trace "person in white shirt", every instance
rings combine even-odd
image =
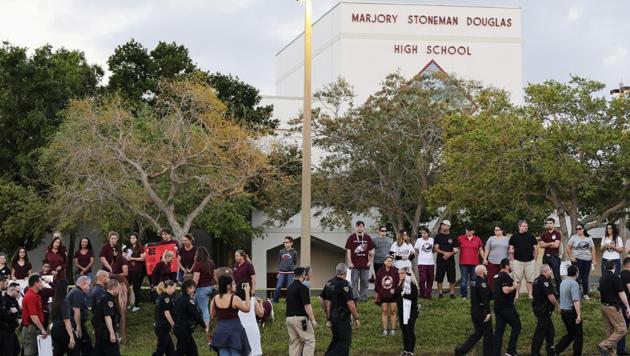
[[[396,240],[392,245],[390,249],[390,253],[394,258],[394,267],[398,269],[406,267],[412,268],[411,261],[415,258],[415,253],[414,249],[412,245],[409,241],[409,237],[408,233],[404,230],[400,230]]]
[[[619,234],[617,226],[611,222],[606,225],[605,235],[602,237],[601,244],[601,249],[603,252],[601,264],[602,274],[603,275],[605,271],[605,265],[606,261],[613,261],[615,266],[614,273],[615,275],[619,275],[621,271],[621,255],[624,251],[623,241]]]
[[[434,240],[429,236],[430,230],[426,227],[420,228],[420,238],[417,239],[414,247],[417,255],[418,272],[419,280],[419,298],[431,299],[432,288],[434,279]]]

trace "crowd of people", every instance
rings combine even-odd
[[[452,234],[449,220],[442,221],[434,238],[427,227],[420,228],[414,243],[406,230],[397,231],[395,240],[389,239],[386,226],[379,227],[377,236],[369,236],[362,221],[355,222],[356,229],[345,242],[347,262],[336,265],[335,276],[326,282],[320,294],[325,317],[333,336],[325,354],[329,356],[349,355],[352,341],[352,329],[361,325],[356,303],[367,302],[370,283],[374,283],[374,301],[381,309],[382,336],[393,336],[400,330],[403,356],[413,355],[416,346],[415,325],[420,313],[419,299],[445,298],[444,279],[449,283],[446,292],[450,298],[456,298],[456,266],[460,271],[459,297],[470,302],[473,334],[454,350],[454,355],[465,355],[483,338],[483,355],[515,355],[522,324],[514,301],[520,297],[521,285],[525,284],[537,323],[531,343],[531,355],[539,355],[544,343],[547,355],[557,355],[572,345],[574,355],[581,355],[583,346],[581,300],[589,300],[589,274],[597,265],[596,245],[583,224],[575,226],[576,234],[566,241],[566,254],[571,262],[561,275],[563,236],[555,227],[555,219],[548,219],[539,239],[530,232],[526,220],[517,222],[518,232],[506,237],[503,227],[496,226],[493,235],[484,242],[469,225],[459,237]],[[93,272],[96,255],[88,238],[82,238],[72,258],[75,285],[70,290],[66,270],[68,255],[60,233],[54,233],[43,257],[41,270],[35,273],[26,248],[19,247],[10,262],[0,254],[0,350],[3,355],[38,355],[37,337],[51,338],[53,355],[120,355],[119,326],[127,309],[133,313],[139,311],[144,279],[149,274],[150,302],[154,303],[155,355],[198,355],[193,332],[198,325],[207,335],[208,345],[220,355],[262,355],[260,326],[273,315],[272,302],[255,296],[256,274],[252,262],[243,250],[235,251],[233,268],[217,269],[204,246],[196,246],[193,235],[186,234],[177,242],[165,228],[157,245],[169,245],[150,272],[146,270],[147,248],[136,233],[130,235],[123,245],[117,233],[110,232],[98,255],[102,269]],[[625,355],[625,336],[630,318],[630,256],[621,261],[622,253],[628,252],[614,224],[607,224],[600,246],[603,251],[599,293],[607,338],[596,346],[601,355]],[[293,238],[286,236],[278,256],[278,274],[273,303],[279,303],[282,290],[286,290],[286,326],[289,338],[288,351],[291,356],[314,355],[316,319],[311,303],[310,268],[298,266],[298,253],[293,247]],[[567,333],[558,342],[551,315],[559,312]],[[507,347],[503,351],[503,338],[508,325],[511,329]],[[86,326],[91,317],[94,344]],[[543,250],[542,265],[537,267],[539,248]],[[21,344],[16,331],[21,325]],[[433,294],[434,281],[438,292]]]

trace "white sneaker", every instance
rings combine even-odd
[[[388,335],[388,331],[386,329],[384,330],[383,330],[382,334],[383,336],[387,336]]]
[[[131,309],[132,312],[136,312],[140,310],[140,308],[135,306]]]
[[[394,336],[395,334],[396,336],[396,332],[395,329],[391,329],[393,330],[390,330],[390,335]]]
[[[591,299],[588,295],[584,295],[583,298],[585,301],[590,301]]]

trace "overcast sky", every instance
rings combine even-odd
[[[5,0],[0,3],[0,39],[16,45],[34,48],[45,44],[83,50],[91,63],[101,64],[106,70],[106,60],[116,46],[134,38],[150,49],[159,41],[175,41],[189,48],[193,60],[203,69],[234,74],[269,94],[274,94],[273,58],[276,52],[303,30],[303,5],[293,0],[106,0]],[[529,0],[525,1],[463,1],[459,0],[399,1],[380,0],[379,2],[445,4],[495,5],[518,6],[522,7],[524,67],[524,84],[549,79],[567,80],[570,73],[604,81],[610,88],[618,86],[621,80],[630,85],[630,1],[568,1]],[[315,20],[339,0],[312,0]]]

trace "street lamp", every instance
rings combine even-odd
[[[310,266],[311,262],[311,96],[312,98],[311,87],[311,17],[312,7],[311,0],[304,0],[305,4],[304,55],[304,81],[303,104],[303,137],[302,180],[301,205],[301,262],[302,266]]]

